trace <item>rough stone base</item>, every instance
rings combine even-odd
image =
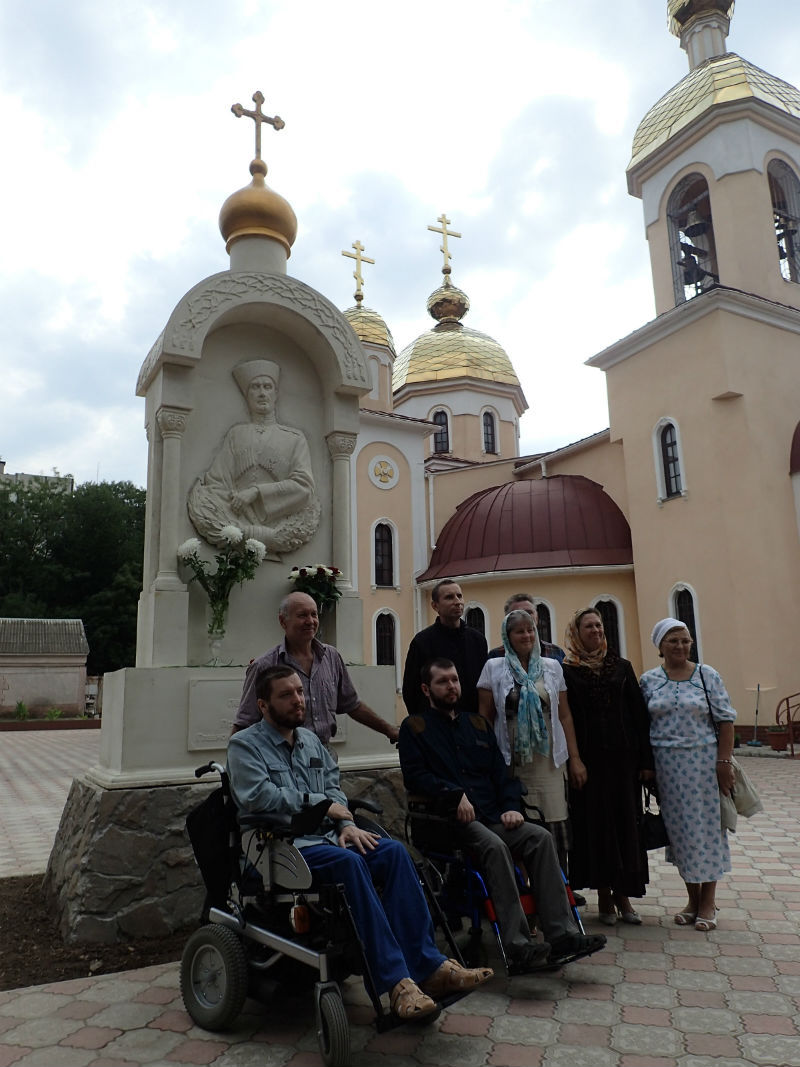
[[[75,778],[64,810],[44,880],[44,890],[58,919],[59,930],[66,943],[105,943],[168,934],[198,921],[203,904],[204,888],[185,830],[186,816],[216,784],[149,787],[134,789],[104,789],[81,778]],[[342,787],[351,798],[367,795],[385,809],[380,821],[395,837],[404,838],[404,793],[399,769],[343,772]]]

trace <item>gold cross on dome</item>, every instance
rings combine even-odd
[[[236,117],[249,117],[254,120],[256,129],[255,144],[255,158],[261,160],[261,128],[264,123],[271,124],[276,131],[284,129],[285,123],[279,116],[270,117],[264,114],[261,109],[265,99],[261,92],[257,91],[252,98],[256,106],[255,110],[247,110],[239,103],[232,105],[231,110]]]
[[[441,223],[440,227],[428,225],[428,230],[442,234],[443,240],[440,249],[444,257],[443,273],[446,275],[451,274],[450,261],[452,257],[448,249],[448,236],[457,238],[461,238],[461,233],[447,230],[451,222],[444,213],[438,217],[437,221]]]
[[[361,274],[361,266],[362,262],[374,265],[375,260],[363,255],[364,249],[359,239],[351,245],[355,252],[345,251],[341,251],[343,256],[356,260],[356,269],[353,273],[353,276],[356,281],[356,291],[354,295],[356,301],[359,306],[363,299],[363,278]]]

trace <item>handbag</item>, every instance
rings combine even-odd
[[[734,773],[734,782],[729,799],[720,792],[722,828],[735,831],[735,819],[733,826],[725,825],[731,821],[723,810],[723,802],[732,799],[736,813],[748,818],[757,813],[763,811],[763,804],[755,786],[738,761],[732,756],[731,763]],[[712,707],[702,670],[702,666],[698,664],[698,668],[713,729],[716,737],[719,733],[717,725],[712,713]]]
[[[643,808],[639,818],[640,839],[644,848],[648,851],[668,846],[670,843],[666,827],[661,812],[651,810],[650,805],[652,799],[657,799],[654,789],[645,784],[643,788]]]

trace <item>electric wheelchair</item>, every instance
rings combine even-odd
[[[206,887],[203,926],[189,937],[181,959],[180,982],[185,1008],[196,1024],[212,1032],[226,1029],[235,1021],[248,997],[266,1002],[278,988],[295,991],[312,985],[320,1051],[326,1067],[346,1067],[350,1058],[349,1026],[339,983],[352,974],[361,975],[375,1013],[379,1033],[404,1022],[385,1009],[376,990],[342,885],[313,885],[311,872],[292,838],[314,833],[324,817],[330,802],[325,801],[293,815],[253,815],[236,812],[224,766],[211,762],[195,771],[198,778],[214,770],[222,782],[187,818],[187,831]],[[379,814],[379,807],[361,798],[349,806],[359,827],[388,837],[378,823],[355,810],[359,808]],[[459,991],[437,1000],[440,1009],[460,999],[465,993]],[[439,1013],[426,1015],[412,1025],[430,1023]]]
[[[418,869],[435,925],[439,926],[453,953],[469,967],[486,965],[487,951],[483,941],[483,919],[487,920],[494,934],[499,955],[509,977],[528,972],[519,969],[507,957],[502,941],[496,913],[486,881],[469,852],[454,847],[455,811],[462,794],[458,791],[430,797],[409,795],[405,827],[406,840],[422,857]],[[534,895],[519,865],[514,865],[522,910],[533,928],[536,918],[536,905]],[[569,904],[580,934],[585,933],[580,914],[567,879],[561,871]],[[521,803],[526,821],[545,825],[540,809],[526,803],[523,798]],[[540,968],[553,970],[590,953],[582,951]],[[463,931],[465,919],[469,924],[465,934],[456,939],[452,931]]]

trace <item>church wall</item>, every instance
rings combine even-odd
[[[695,594],[702,657],[720,670],[745,723],[752,720],[752,686],[775,686],[766,702],[800,689],[800,675],[793,646],[794,594],[800,586],[800,557],[788,469],[789,446],[797,420],[796,399],[798,392],[797,335],[722,311],[697,320],[607,371],[613,437],[623,439],[642,641],[646,668],[659,662],[648,637],[654,621],[673,611],[669,598],[676,584],[686,583]],[[663,416],[675,419],[680,433],[684,495],[658,503],[652,430]],[[713,400],[725,393],[743,395]]]

